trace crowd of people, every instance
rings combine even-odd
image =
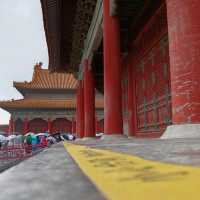
[[[28,146],[32,148],[32,150],[34,150],[41,147],[48,147],[58,142],[66,140],[75,140],[75,136],[73,134],[67,133],[58,133],[50,134],[46,132],[44,133],[36,133],[38,134],[32,133],[31,132],[24,135],[20,134],[14,134],[7,136],[0,134],[0,146],[1,150],[3,147],[4,149],[8,147],[15,147],[23,145]]]

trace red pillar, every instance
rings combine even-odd
[[[14,123],[13,125],[13,119],[11,115],[9,122],[9,131],[8,129],[9,134],[12,134],[13,132],[13,127]]]
[[[105,115],[104,130],[105,134],[123,134],[122,108],[122,104],[121,77],[121,69],[120,46],[120,34],[119,21],[117,16],[110,16],[110,0],[103,0],[103,28],[104,50],[104,117]]]
[[[15,120],[12,120],[12,132],[15,133]]]
[[[51,119],[48,119],[48,133],[51,134],[52,132],[52,123]]]
[[[167,4],[168,20],[169,42],[170,69],[171,77],[172,104],[172,120],[173,124],[183,124],[200,123],[200,88],[199,90],[200,82],[200,20],[200,0],[166,0]]]
[[[84,137],[84,98],[83,85],[83,81],[81,80],[78,81],[77,95],[76,100],[77,98],[76,114],[76,125],[77,137],[81,137],[80,138]]]
[[[24,121],[24,132],[23,130],[24,134],[25,134],[29,132],[29,123],[28,118],[25,118]]]
[[[87,59],[84,62],[84,122],[85,120],[84,127],[84,137],[95,137],[95,95],[94,80],[93,75],[91,69],[89,69],[89,63]]]

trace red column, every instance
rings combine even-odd
[[[168,20],[169,42],[170,69],[171,77],[172,104],[172,118],[173,124],[200,123],[200,88],[199,90],[200,82],[200,17],[200,0],[166,0],[167,4]]]
[[[87,59],[84,62],[84,121],[85,119],[84,128],[84,136],[87,137],[95,137],[95,95],[94,80],[93,75],[91,69],[89,69],[89,63]]]
[[[48,133],[51,134],[52,132],[52,123],[51,119],[48,119]]]
[[[104,116],[105,114],[104,130],[105,134],[123,134],[122,108],[122,104],[121,77],[121,70],[120,47],[120,34],[119,21],[117,17],[110,16],[110,0],[103,0],[103,28],[104,50]]]
[[[24,121],[24,132],[23,130],[24,134],[25,134],[29,132],[29,123],[28,118],[25,118]]]
[[[83,85],[83,81],[81,80],[78,81],[77,95],[76,100],[77,98],[76,114],[76,123],[77,137],[81,137],[80,138],[84,137],[84,98]]]
[[[12,132],[15,133],[15,120],[12,120]]]
[[[13,119],[11,115],[9,122],[9,131],[8,129],[9,134],[12,134],[13,132]]]

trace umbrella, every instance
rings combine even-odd
[[[38,133],[37,136],[43,136],[48,137],[49,135],[49,133]]]
[[[49,142],[53,144],[56,143],[56,139],[54,137],[50,136],[48,136],[47,139]]]
[[[23,136],[33,135],[35,134],[31,132],[28,133]]]
[[[0,141],[6,141],[7,139],[4,135],[0,135]]]
[[[9,140],[14,139],[18,136],[14,135],[9,135],[7,138]]]
[[[36,142],[34,141],[37,140],[37,137],[34,133],[30,132],[24,135],[26,139],[26,141],[28,144],[32,144],[32,141]]]

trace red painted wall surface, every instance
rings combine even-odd
[[[123,66],[124,71],[122,80],[124,123],[127,123],[128,117],[128,103],[131,103],[127,100],[128,86],[126,77],[128,77],[127,72],[128,66],[132,68],[132,74],[133,98],[134,104],[133,111],[135,114],[135,119],[132,123],[137,123],[134,127],[135,131],[134,135],[142,137],[157,137],[161,135],[168,124],[171,124],[171,89],[170,84],[169,61],[169,49],[167,33],[167,18],[165,5],[163,5],[154,15],[144,27],[138,36],[133,42],[127,58],[124,62],[127,66]]]
[[[39,133],[46,132],[48,129],[48,122],[42,119],[38,118],[36,119],[34,119],[29,122],[29,131],[35,133]]]
[[[128,66],[125,64],[123,64],[122,81],[122,101],[123,117],[123,131],[125,135],[129,134],[129,127],[128,129],[129,123],[129,119],[128,102]],[[124,62],[126,62],[125,60]]]
[[[172,120],[174,124],[200,124],[200,91],[199,87],[200,83],[200,19],[200,0],[167,0],[168,21],[170,50],[171,74],[172,101],[173,115]]]
[[[22,120],[21,119],[17,119],[15,122],[14,127],[14,132],[23,134],[24,130],[24,124]]]
[[[102,119],[103,120],[98,121],[96,127],[96,132],[99,133],[104,133],[104,120]]]
[[[60,118],[55,120],[52,122],[52,133],[60,132],[61,133],[65,133],[70,132],[71,134],[72,128],[72,122],[64,118]]]
[[[76,130],[76,121],[73,121],[72,126],[72,130],[71,131],[72,133],[76,133],[77,135]]]

